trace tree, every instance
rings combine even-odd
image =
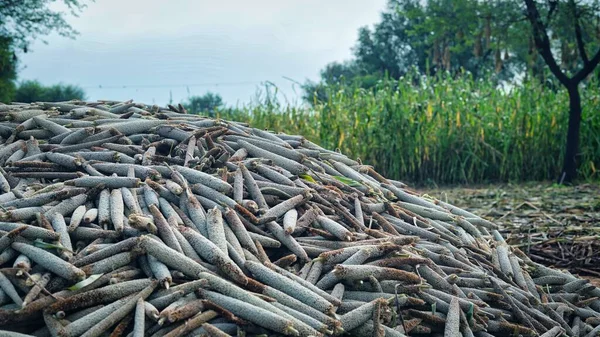
[[[188,98],[187,102],[183,103],[184,108],[190,113],[194,114],[207,113],[210,117],[214,117],[218,109],[222,108],[224,104],[222,98],[219,94],[215,94],[211,92],[208,92],[201,96],[192,96]]]
[[[55,32],[62,36],[73,38],[77,33],[66,21],[67,14],[50,8],[54,0],[1,0],[0,5],[0,101],[10,101],[14,92],[17,66],[17,50],[27,52],[30,44],[37,38]],[[77,16],[80,11],[85,7],[84,0],[61,0],[69,9],[71,15]]]
[[[11,101],[14,94],[15,88],[14,80],[16,79],[16,61],[14,53],[11,46],[11,42],[9,38],[0,37],[0,102],[7,103]]]
[[[475,78],[490,77],[497,81],[513,80],[517,74],[531,74],[545,82],[544,60],[537,54],[532,37],[521,33],[529,28],[527,20],[524,16],[520,1],[512,0],[388,0],[379,22],[372,27],[360,27],[356,44],[353,48],[353,58],[343,63],[334,62],[326,66],[321,73],[320,83],[326,85],[332,84],[331,75],[343,74],[346,83],[354,83],[354,79],[358,79],[362,86],[378,83],[371,78],[381,78],[386,76],[397,79],[416,69],[419,73],[432,76],[441,73],[457,76],[467,72]],[[321,97],[323,90],[315,83],[308,82],[304,87],[308,97],[314,99],[315,95],[311,95],[318,91],[317,97]],[[565,29],[557,25],[554,30],[561,32]],[[372,77],[365,81],[360,77]]]
[[[521,34],[512,34],[527,27],[518,5],[512,1],[454,0],[388,0],[387,6],[381,14],[381,20],[371,28],[362,26],[358,31],[358,38],[353,50],[354,58],[343,63],[330,63],[321,73],[320,83],[307,82],[304,86],[307,101],[325,98],[323,86],[339,82],[339,75],[343,75],[344,82],[357,84],[364,88],[374,87],[378,80],[386,77],[397,79],[416,69],[420,74],[433,75],[441,72],[458,75],[468,71],[475,79],[494,73],[497,80],[512,79],[515,74],[523,72],[532,63],[527,61],[529,40]]]
[[[26,52],[29,44],[36,38],[55,32],[62,36],[73,38],[78,33],[66,22],[65,13],[51,9],[50,6],[56,0],[4,0],[0,2],[0,36],[10,38],[17,47],[22,49]],[[82,9],[86,7],[85,1],[79,0],[61,0],[70,10],[71,15],[77,16]]]
[[[558,183],[569,182],[576,178],[577,168],[577,154],[579,147],[579,135],[582,110],[579,89],[580,85],[594,70],[600,61],[600,28],[598,24],[600,17],[600,7],[598,1],[580,1],[570,0],[564,1],[552,0],[544,3],[533,0],[524,0],[526,8],[526,16],[531,25],[531,30],[536,48],[552,73],[567,90],[569,97],[569,120],[563,169]],[[589,44],[595,44],[595,53],[590,59]],[[557,36],[557,31],[564,31],[571,33],[567,36]],[[562,66],[558,64],[555,54],[561,55]],[[557,26],[563,28],[558,30]]]
[[[359,29],[357,43],[353,49],[354,55],[359,67],[370,73],[388,74],[391,78],[398,78],[404,75],[414,66],[425,69],[425,59],[424,47],[418,42],[423,41],[422,36],[414,31],[416,24],[420,23],[426,10],[425,6],[416,0],[389,0],[386,8],[381,15],[381,21],[374,25],[373,29],[363,27]]]
[[[365,89],[374,87],[382,78],[382,74],[370,71],[361,67],[359,63],[353,60],[341,63],[335,62],[330,63],[320,72],[321,82],[306,81],[302,86],[304,92],[303,99],[311,104],[317,102],[321,102],[327,99],[327,90],[329,86],[339,85],[343,83],[349,85],[357,86]]]
[[[528,38],[519,33],[526,27],[518,4],[513,1],[490,1],[468,0],[453,1],[445,0],[428,0],[422,8],[417,7],[407,11],[408,17],[414,22],[408,34],[418,37],[412,44],[424,48],[419,55],[419,67],[423,73],[432,74],[439,71],[445,71],[455,74],[464,70],[470,73],[476,78],[482,77],[493,71],[500,80],[510,79],[517,73],[523,72],[528,65],[526,56],[528,44]]]
[[[524,58],[508,56],[526,52],[528,40],[515,32],[525,28],[519,6],[513,1],[451,0],[429,0],[425,1],[409,0],[389,0],[379,22],[371,29],[367,27],[361,27],[358,32],[357,42],[353,50],[356,64],[361,70],[372,73],[387,74],[394,79],[404,75],[414,67],[424,74],[432,75],[439,71],[457,72],[463,69],[469,71],[476,77],[484,70],[512,71],[512,63],[524,64]]]
[[[27,103],[44,101],[51,102],[55,102],[73,100],[85,100],[86,96],[84,90],[78,86],[72,85],[57,84],[50,86],[44,86],[37,81],[24,81],[17,87],[14,100],[18,102]]]

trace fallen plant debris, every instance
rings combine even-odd
[[[528,183],[516,185],[497,185],[468,188],[447,188],[422,191],[440,198],[488,219],[492,219],[499,225],[509,244],[519,247],[534,261],[550,266],[567,269],[594,281],[600,276],[600,259],[596,253],[599,247],[600,229],[600,184],[582,184],[574,186],[557,186],[550,183]]]
[[[0,105],[0,168],[0,219],[0,328],[9,336],[168,336],[287,335],[304,336],[339,335],[368,336],[438,335],[455,336],[525,336],[594,335],[600,325],[600,289],[568,273],[533,262],[521,250],[508,246],[496,225],[472,213],[439,200],[420,196],[401,183],[381,177],[373,168],[307,141],[302,136],[275,134],[240,123],[189,115],[180,107],[163,108],[131,102],[76,102]]]

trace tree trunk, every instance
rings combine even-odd
[[[582,111],[580,94],[578,90],[578,84],[572,84],[567,87],[569,96],[569,120],[565,158],[564,159],[563,170],[559,178],[559,183],[570,183],[576,178],[578,165],[577,164],[577,158],[579,147],[579,137]]]

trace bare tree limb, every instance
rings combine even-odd
[[[551,71],[562,84],[566,87],[570,87],[570,79],[562,71],[556,61],[552,53],[549,38],[547,34],[546,28],[540,17],[540,14],[536,5],[535,0],[524,0],[527,8],[527,16],[532,25],[534,40],[537,48],[543,58]]]
[[[580,55],[583,61],[584,65],[586,65],[589,61],[585,48],[585,45],[582,38],[582,34],[580,25],[577,19],[576,18],[575,27],[575,31],[577,43]]]
[[[599,49],[591,60],[589,60],[587,64],[584,65],[583,69],[582,69],[573,76],[572,80],[574,83],[578,83],[584,80],[595,68],[600,62],[600,49]]]
[[[575,32],[578,49],[585,68],[589,62],[589,60],[585,48],[585,44],[583,40],[581,28],[579,21],[579,15],[577,11],[576,5],[574,0],[569,0],[569,4],[573,13],[574,18]]]
[[[558,1],[556,0],[549,0],[548,2],[549,6],[549,10],[547,14],[546,21],[546,22],[550,22],[551,18],[555,11],[558,7]]]

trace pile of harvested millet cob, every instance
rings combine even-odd
[[[186,114],[182,107],[163,108],[130,102],[99,101],[0,105],[0,232],[0,336],[199,336],[257,335],[454,336],[594,336],[600,329],[600,289],[573,275],[534,263],[518,250],[508,246],[491,222],[443,202],[420,197],[398,182],[384,178],[371,168],[334,151],[325,150],[300,136],[273,133],[238,123]]]

